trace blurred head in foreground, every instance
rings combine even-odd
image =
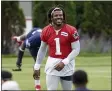
[[[2,85],[2,91],[15,90],[20,90],[19,86],[17,82],[12,80],[12,73],[8,71],[4,70],[1,71]]]
[[[82,70],[78,70],[74,72],[73,77],[73,81],[72,79],[73,83],[73,84],[76,90],[88,90],[86,87],[86,86],[88,82],[88,77],[86,72]]]

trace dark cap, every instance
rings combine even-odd
[[[4,70],[1,71],[1,76],[2,80],[11,80],[12,78],[12,73],[8,71]]]

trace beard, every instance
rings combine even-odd
[[[55,25],[59,27],[60,25],[61,27],[62,23],[56,23]]]
[[[60,26],[63,24],[63,20],[61,21],[54,21],[53,24],[59,27]]]

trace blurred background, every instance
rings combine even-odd
[[[76,27],[79,33],[80,37],[81,49],[81,53],[79,54],[92,53],[111,53],[111,47],[112,27],[112,3],[111,1],[96,1],[98,2],[92,1],[2,1],[1,4],[1,41],[1,50],[3,55],[12,54],[17,54],[17,44],[16,46],[12,40],[11,42],[11,37],[15,35],[20,35],[25,31],[30,31],[32,27],[38,27],[42,28],[46,25],[48,24],[47,19],[47,13],[49,9],[53,6],[60,5],[65,9],[66,15],[67,23],[72,25]]]

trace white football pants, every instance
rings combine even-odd
[[[46,78],[47,90],[57,90],[59,81],[61,82],[62,89],[65,90],[72,90],[72,81],[68,81],[60,79],[60,77],[59,76],[51,75],[46,75]]]

